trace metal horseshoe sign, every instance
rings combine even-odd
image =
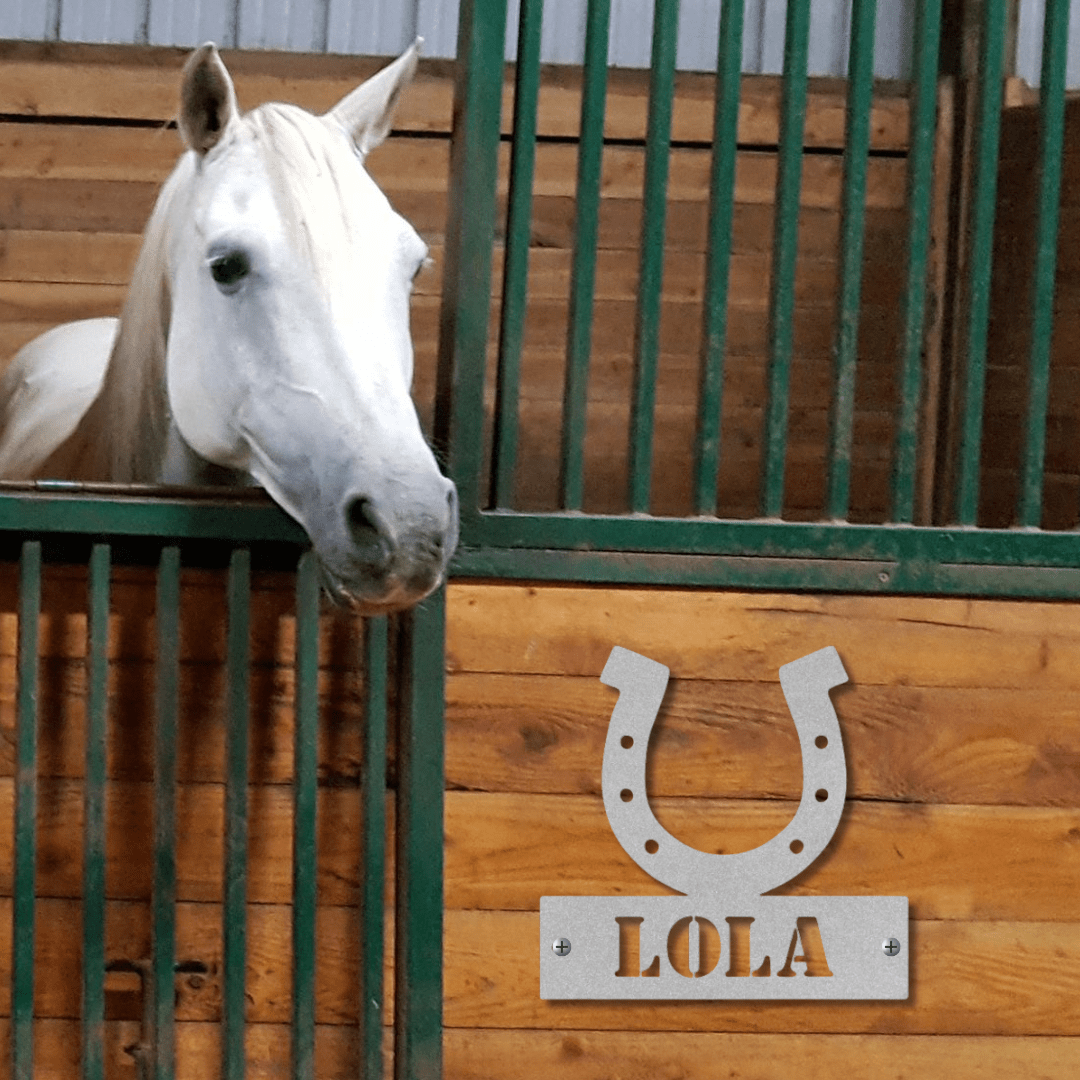
[[[780,667],[780,684],[800,738],[804,787],[795,817],[779,834],[754,850],[732,854],[710,854],[685,845],[661,826],[649,806],[645,785],[647,744],[668,682],[668,667],[617,646],[610,655],[600,679],[620,692],[606,733],[601,786],[609,825],[626,853],[653,877],[684,896],[541,897],[540,912],[540,997],[549,1000],[620,999],[662,1000],[907,999],[909,966],[908,899],[896,896],[763,896],[789,881],[819,857],[835,833],[843,812],[847,779],[842,736],[828,692],[848,679],[835,648],[827,648]]]

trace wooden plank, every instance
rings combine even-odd
[[[1071,1074],[1080,1050],[1076,1037],[836,1035],[693,1033],[666,1033],[609,1031],[509,1030],[449,1028],[443,1039],[447,1075],[457,1080],[518,1080],[526,1062],[529,1080],[649,1080],[676,1076],[681,1080],[714,1080],[721,1075],[756,1080],[795,1075],[802,1080],[831,1080],[843,1074],[880,1080],[909,1080],[914,1076],[945,1077],[955,1080],[982,1080],[991,1075],[1000,1080],[1059,1080]]]
[[[0,229],[0,280],[128,284],[142,240],[138,234],[100,232]],[[767,307],[771,256],[765,253],[733,253],[731,261],[730,297],[733,304]],[[566,249],[532,248],[529,263],[529,299],[555,299],[567,296],[572,253]],[[636,300],[638,264],[623,250],[598,251],[595,296],[598,300]],[[669,299],[700,301],[704,286],[704,254],[674,251],[665,257],[663,295]],[[835,259],[806,258],[799,261],[796,273],[796,303],[811,304],[836,294],[838,271]],[[881,306],[899,303],[901,285],[893,264],[873,257],[878,254],[871,248],[864,273],[864,303]],[[441,295],[444,246],[437,244],[430,247],[432,265],[417,275],[413,295]],[[493,251],[494,296],[501,296],[503,248]]]
[[[846,708],[857,709],[856,695],[862,686],[901,685],[928,688],[944,687],[1038,689],[1049,692],[1078,690],[1080,671],[1073,661],[1080,650],[1080,608],[1050,602],[938,598],[744,593],[733,591],[598,589],[567,586],[485,585],[460,582],[449,592],[447,658],[449,671],[507,672],[598,677],[613,644],[636,650],[670,666],[673,680],[706,679],[775,682],[780,665],[828,645],[837,647],[854,687],[843,692]]]
[[[1080,804],[1080,729],[1075,721],[1075,694],[1030,686],[1020,689],[964,689],[861,685],[837,694],[847,758],[860,766],[849,771],[849,797],[923,803],[1005,804],[1074,807]],[[469,791],[599,794],[601,760],[614,694],[597,679],[564,676],[460,673],[448,680],[447,785]],[[651,744],[649,783],[652,796],[799,798],[801,791],[801,766],[795,730],[778,684],[674,680],[670,684]]]
[[[917,897],[919,918],[1067,921],[1073,915],[1080,874],[1077,814],[1070,808],[930,805],[855,801],[847,810],[843,832],[824,857],[789,888],[800,894],[893,893]],[[667,890],[630,862],[612,836],[599,795],[448,792],[446,802],[446,908],[536,910],[541,895],[664,894]],[[795,814],[795,800],[668,798],[650,800],[662,824],[690,846],[712,851],[746,851],[776,836]],[[184,784],[178,788],[177,895],[187,901],[216,902],[221,899],[223,790],[219,784]],[[151,784],[112,781],[109,786],[107,896],[119,900],[147,900],[151,889],[151,838],[140,825],[150,817]],[[41,780],[38,895],[77,899],[81,889],[80,831],[82,786],[75,780]],[[285,905],[291,899],[291,790],[282,784],[252,787],[250,902]],[[319,790],[318,889],[322,905],[356,905],[359,886],[359,800],[355,788]],[[0,896],[12,895],[10,829],[0,832]],[[0,822],[11,821],[13,780],[0,777]],[[849,754],[849,770],[858,776],[863,761]],[[599,776],[600,757],[583,766]]]
[[[905,1002],[822,1002],[809,1009],[804,1002],[760,1004],[700,1002],[648,1003],[543,1002],[538,994],[537,912],[447,911],[444,1021],[449,1028],[528,1028],[544,1030],[713,1031],[719,1026],[732,1033],[760,1031],[961,1035],[1075,1035],[1080,1032],[1080,974],[1066,959],[1080,947],[1080,923],[913,921],[913,993]],[[249,905],[248,1020],[257,1023],[287,1023],[289,1012],[289,909],[283,905]],[[358,924],[352,908],[320,908],[316,998],[317,1020],[325,1024],[355,1024]],[[38,1018],[77,1018],[79,1005],[79,981],[70,977],[72,927],[78,927],[78,902],[43,898],[38,903],[38,976],[34,1011]],[[201,980],[177,980],[177,1021],[216,1021],[220,1014],[220,909],[217,905],[181,903],[177,910],[177,956],[202,962],[209,968]],[[109,906],[107,955],[112,959],[143,956],[150,940],[146,905],[116,901]],[[10,949],[9,899],[0,899],[0,949]],[[9,987],[0,980],[0,1015],[9,1015]],[[130,993],[112,1005],[134,1014],[138,1004]]]
[[[290,1021],[291,943],[291,909],[285,905],[249,904],[248,909],[247,1017],[250,1021],[286,1024]],[[78,1018],[81,980],[72,977],[73,937],[80,924],[80,903],[74,900],[42,898],[37,901],[35,1016],[41,1018]],[[320,906],[317,913],[319,943],[316,971],[317,1020],[322,1024],[357,1024],[357,976],[360,941],[358,912],[353,908]],[[177,961],[199,961],[208,969],[200,980],[177,978],[177,1021],[218,1021],[221,1007],[221,908],[217,904],[181,903],[176,906]],[[133,961],[148,954],[150,942],[149,906],[143,902],[113,901],[107,909],[107,959]],[[132,988],[108,995],[108,1018],[138,1019],[140,1004],[136,981]],[[0,946],[10,951],[10,899],[0,897]],[[10,1015],[10,990],[6,979],[0,981],[0,1016]]]
[[[912,996],[905,1002],[771,1002],[766,1006],[759,1002],[556,1002],[539,1000],[537,913],[465,911],[448,913],[444,1021],[448,1028],[499,1027],[564,1031],[585,1030],[744,1032],[976,1035],[1075,1035],[1080,1033],[1080,971],[1067,960],[1080,946],[1080,923],[1003,923],[913,922]]]
[[[1030,687],[1008,690],[859,686],[857,709],[843,710],[843,728],[848,757],[861,763],[849,780],[851,797],[909,802],[1073,806],[1080,804],[1080,740],[1073,693]],[[594,677],[460,673],[447,680],[447,784],[454,789],[549,794],[596,793],[612,693]],[[659,796],[797,798],[802,787],[795,731],[776,683],[673,680],[657,725],[650,765],[650,791]],[[83,776],[85,678],[82,660],[48,659],[42,672],[40,776],[76,780]],[[225,716],[222,682],[199,664],[182,667],[179,776],[182,783],[223,783]],[[114,662],[111,678],[109,778],[146,782],[152,778],[149,738],[144,719],[152,686],[151,667]],[[323,671],[321,678],[319,769],[326,782],[350,789],[360,773],[360,679]],[[253,693],[259,724],[253,770],[259,784],[288,784],[291,778],[292,672],[287,668],[256,671]],[[0,776],[13,775],[14,659],[0,660]]]
[[[0,177],[141,182],[164,182],[182,150],[174,131],[104,126],[0,123]],[[370,156],[368,167],[373,177],[388,193],[446,190],[449,165],[449,140],[399,137],[389,141]],[[644,148],[610,144],[605,148],[601,191],[604,197],[640,199],[644,173]],[[534,191],[541,196],[574,196],[576,145],[544,142],[537,146]],[[745,151],[739,154],[736,173],[736,202],[772,204],[776,183],[776,154],[771,152]],[[835,155],[806,155],[803,164],[802,206],[838,209],[843,161]],[[676,200],[707,199],[711,155],[705,150],[675,148],[670,155],[669,197]],[[876,208],[902,208],[905,204],[906,163],[901,158],[874,158],[870,164],[867,205]],[[502,145],[499,156],[499,186],[504,193],[508,182],[509,146]]]
[[[176,845],[178,897],[193,901],[220,901],[222,893],[224,787],[213,784],[184,784],[177,788],[178,824]],[[152,784],[111,781],[107,795],[107,896],[120,900],[149,900],[152,880],[152,834],[144,826],[151,818]],[[38,818],[39,842],[37,889],[38,896],[75,898],[81,895],[82,785],[78,781],[42,779]],[[251,788],[248,895],[250,903],[291,903],[292,787],[261,784]],[[355,786],[319,790],[319,842],[317,876],[320,903],[337,906],[358,904],[361,870],[359,859],[360,798]],[[0,833],[0,896],[12,895],[12,845],[9,828]],[[13,780],[0,776],[0,822],[12,820]]]
[[[225,657],[224,576],[211,570],[184,569],[182,577],[181,614],[181,661],[222,666]],[[43,584],[43,613],[41,623],[42,657],[82,658],[86,649],[85,569],[59,566],[47,568]],[[147,661],[153,660],[153,571],[118,566],[113,575],[109,654],[112,660]],[[253,575],[252,604],[252,662],[255,667],[292,665],[295,647],[295,625],[290,574],[257,573]],[[341,672],[355,671],[363,622],[359,617],[327,605],[321,616],[320,667]],[[11,565],[0,565],[0,656],[14,655],[14,573]],[[338,689],[343,693],[350,684],[344,680]]]
[[[0,177],[0,227],[25,230],[130,233],[141,234],[156,200],[160,181],[78,180]],[[447,204],[445,191],[417,192],[391,191],[393,206],[425,236],[441,237],[446,219]]]
[[[80,1028],[76,1019],[39,1019],[35,1021],[34,1057],[36,1074],[41,1080],[69,1080],[79,1074]],[[220,1027],[216,1022],[187,1022],[176,1024],[176,1080],[220,1080]],[[348,1026],[319,1024],[315,1034],[315,1065],[320,1080],[355,1080],[359,1069],[359,1037],[356,1030]],[[245,1040],[247,1080],[278,1080],[281,1075],[281,1062],[289,1060],[289,1027],[285,1024],[247,1023]],[[110,1020],[105,1024],[105,1069],[111,1080],[139,1080],[134,1059],[126,1049],[140,1040],[140,1024],[134,1020]],[[9,1024],[6,1018],[0,1018],[0,1054],[8,1054]],[[391,1041],[387,1030],[387,1059]]]
[[[226,724],[225,677],[217,666],[187,663],[180,670],[180,751],[177,772],[182,783],[223,783]],[[43,661],[39,709],[43,720],[39,751],[40,776],[73,779],[82,778],[86,701],[85,662],[80,658],[52,657]],[[153,709],[154,672],[151,662],[113,661],[110,668],[108,776],[121,781],[148,781],[152,779],[150,730],[145,718]],[[359,781],[362,710],[362,674],[354,664],[353,669],[322,670],[319,677],[320,721],[318,756],[320,775],[325,784],[354,789]],[[250,687],[254,714],[259,717],[258,738],[253,748],[252,777],[258,784],[290,784],[292,775],[294,668],[261,664],[254,667]],[[0,658],[0,775],[13,776],[13,744],[3,741],[15,731],[14,658]]]
[[[1072,808],[938,806],[854,801],[847,806],[842,828],[819,861],[778,891],[784,894],[827,896],[856,894],[909,896],[917,919],[1069,922],[1076,917],[1076,896],[1080,888],[1080,815]],[[514,793],[447,792],[446,907],[535,911],[542,895],[670,895],[670,891],[631,861],[611,832],[601,798],[596,795],[522,795]],[[666,798],[649,796],[659,822],[673,835],[697,850],[726,853],[750,850],[775,837],[794,817],[797,801]],[[848,770],[856,776],[862,768],[862,760],[848,755]],[[599,776],[600,758],[589,763]]]
[[[18,323],[50,326],[75,319],[119,314],[126,290],[123,286],[74,283],[0,282],[0,323]],[[683,300],[664,300],[661,312],[661,352],[697,354],[701,323],[701,303]],[[626,353],[632,344],[634,300],[601,300],[596,307],[594,336],[597,357]],[[824,303],[797,307],[795,315],[795,353],[828,356],[831,345],[835,309],[830,297]],[[756,303],[735,306],[729,311],[729,348],[731,355],[762,356],[768,333],[767,309]],[[536,299],[529,307],[526,329],[526,348],[564,348],[567,300]],[[896,312],[889,307],[865,306],[860,341],[868,354],[884,358],[894,354],[896,345]],[[412,327],[414,338],[421,342],[438,340],[439,298],[431,295],[417,295],[412,304]]]
[[[167,121],[175,116],[180,70],[189,51],[171,48],[59,45],[10,42],[1,46],[0,113],[160,120]],[[381,59],[224,50],[222,55],[232,74],[243,109],[267,100],[285,100],[317,112],[327,109],[386,62]],[[402,130],[450,132],[452,119],[453,67],[445,61],[421,60],[417,77],[402,100],[394,125]],[[576,136],[580,118],[581,73],[576,67],[546,67],[540,91],[538,129],[540,136]],[[609,74],[605,116],[605,136],[618,139],[643,139],[646,127],[647,73],[615,70]],[[779,78],[744,75],[741,89],[738,139],[743,143],[773,145],[778,142]],[[712,142],[713,77],[685,72],[677,77],[672,136],[676,141]],[[835,79],[811,80],[804,138],[806,146],[835,147],[843,145],[845,104],[844,83]],[[901,150],[907,147],[909,107],[905,87],[880,84],[871,111],[871,146],[877,150]],[[508,132],[512,113],[512,72],[508,70],[503,86],[502,129]]]
[[[0,178],[0,220],[7,228],[54,231],[142,232],[157,195],[158,182]],[[573,245],[574,199],[569,196],[537,196],[533,209],[533,243],[542,247],[569,248]],[[598,240],[599,248],[636,249],[640,234],[640,200],[607,198],[601,202]],[[705,251],[707,204],[700,200],[669,200],[665,244],[674,251]],[[446,215],[446,192],[391,191],[391,202],[425,236],[437,241],[441,238]],[[805,208],[800,213],[800,255],[809,258],[836,258],[839,219],[833,210]],[[733,244],[735,251],[764,254],[771,252],[772,212],[770,205],[741,204],[733,222]],[[902,256],[903,210],[871,209],[867,217],[867,251],[880,251],[895,264]],[[499,229],[506,212],[501,208],[496,224]]]

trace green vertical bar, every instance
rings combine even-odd
[[[570,283],[560,465],[560,504],[563,509],[580,510],[584,495],[584,447],[600,208],[611,0],[588,0],[586,23],[579,139],[578,144],[574,244]]]
[[[1053,314],[1064,125],[1064,98],[1070,5],[1068,0],[1046,0],[1040,96],[1039,198],[1035,233],[1036,241],[1035,262],[1031,285],[1032,324],[1028,376],[1028,394],[1017,522],[1024,527],[1037,527],[1041,523],[1047,411],[1053,326]]]
[[[154,816],[152,917],[152,1006],[153,1028],[151,1044],[152,1073],[154,1080],[173,1080],[175,1073],[174,979],[175,959],[177,734],[180,626],[180,553],[176,545],[162,548],[158,571],[156,619],[157,649],[154,739]]]
[[[88,694],[85,740],[83,862],[82,1051],[81,1080],[104,1080],[104,1031],[105,913],[106,824],[105,820],[108,648],[111,552],[108,544],[95,544],[92,549],[89,570],[87,674]]]
[[[779,518],[783,509],[788,407],[795,303],[795,273],[797,253],[803,142],[807,92],[807,66],[810,0],[787,0],[784,60],[774,231],[773,258],[770,292],[768,373],[768,394],[763,433],[761,507],[763,516]]]
[[[870,118],[873,96],[874,35],[876,16],[876,0],[853,0],[843,166],[840,248],[840,288],[834,349],[835,387],[830,414],[827,486],[827,516],[834,520],[846,520],[849,510],[855,386],[863,264],[865,208],[870,137]]]
[[[222,1080],[243,1080],[245,1073],[245,1004],[248,831],[248,754],[250,706],[250,552],[239,547],[231,553],[228,581],[227,650],[227,722],[223,923],[223,983]]]
[[[395,1015],[395,1080],[437,1080],[441,1075],[442,1008],[444,705],[445,588],[441,590],[404,618],[400,670],[396,847],[397,851]]]
[[[386,865],[386,762],[387,740],[388,646],[387,617],[381,616],[366,620],[364,643],[364,721],[361,766],[361,886],[360,907],[361,929],[360,1026],[362,1045],[362,1076],[366,1080],[381,1080],[383,1073],[382,1037],[384,1002],[384,900]]]
[[[968,232],[970,236],[966,352],[960,412],[961,443],[956,498],[956,524],[973,525],[977,522],[992,259],[1006,17],[1006,3],[990,2],[984,5],[979,54],[977,110],[974,145],[974,180]]]
[[[296,590],[296,631],[294,762],[293,897],[292,945],[293,949],[292,1080],[309,1080],[314,1074],[316,912],[316,863],[319,615],[320,596],[316,555],[309,550],[302,555],[298,566]]]
[[[460,7],[453,129],[440,332],[434,436],[437,448],[446,455],[451,476],[459,490],[463,541],[478,515],[484,443],[484,393],[500,132],[506,0],[462,0]]]
[[[643,219],[635,326],[634,365],[630,424],[629,499],[631,511],[645,513],[649,510],[653,453],[656,387],[664,260],[665,223],[679,7],[678,0],[656,0],[654,11],[643,201]]]
[[[712,163],[710,186],[709,225],[702,341],[699,375],[699,407],[696,438],[694,491],[696,513],[712,515],[716,514],[721,431],[722,401],[735,187],[743,29],[743,4],[737,0],[722,4],[718,51]]]
[[[519,429],[518,413],[521,359],[528,294],[528,282],[538,97],[543,0],[522,0],[520,7],[506,236],[504,258],[492,473],[492,504],[497,507],[509,507],[513,501]]]
[[[913,52],[913,91],[911,105],[911,132],[907,176],[907,196],[908,214],[906,283],[903,303],[904,321],[900,384],[901,389],[892,480],[892,521],[899,523],[912,523],[914,515],[919,420],[922,379],[922,357],[927,284],[936,124],[938,62],[941,28],[941,0],[920,0],[917,6]]]
[[[17,708],[16,777],[15,782],[11,1002],[11,1047],[13,1080],[32,1080],[34,1070],[33,1051],[37,770],[38,685],[39,681],[38,631],[41,600],[41,544],[36,541],[26,541],[22,547],[20,567],[17,678]]]

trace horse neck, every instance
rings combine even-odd
[[[165,356],[170,312],[170,296],[166,244],[170,218],[177,208],[177,189],[182,185],[185,162],[183,158],[163,189],[146,228],[102,386],[72,437],[80,458],[78,469],[84,478],[126,483],[153,483],[159,479],[171,423],[166,384]]]

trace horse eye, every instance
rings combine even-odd
[[[215,282],[227,292],[231,287],[236,287],[250,272],[250,264],[246,255],[239,251],[235,251],[228,254],[213,258],[210,263],[210,270]]]

